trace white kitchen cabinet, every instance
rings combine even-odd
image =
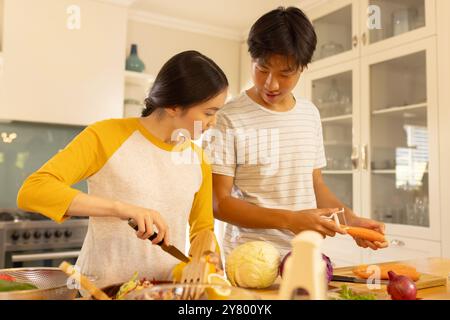
[[[442,255],[443,241],[441,221],[446,212],[441,207],[441,178],[440,150],[439,105],[444,99],[439,100],[438,79],[448,71],[440,69],[436,57],[445,55],[438,50],[438,43],[447,33],[436,25],[436,7],[442,0],[375,0],[355,1],[335,0],[325,2],[311,10],[308,15],[316,26],[317,20],[328,21],[328,28],[316,28],[320,44],[329,39],[331,34],[344,32],[348,43],[350,19],[345,29],[336,28],[337,24],[343,24],[343,8],[350,6],[360,12],[351,19],[353,34],[357,30],[353,48],[331,54],[321,54],[319,45],[316,55],[325,57],[314,60],[302,79],[307,98],[314,102],[321,113],[328,167],[323,170],[324,177],[331,189],[359,215],[385,222],[390,249],[376,251],[359,249],[353,240],[334,238],[326,241],[323,250],[341,264],[367,263]],[[368,4],[380,6],[382,30],[368,30]],[[334,37],[334,41],[343,42],[342,38]],[[351,108],[345,104],[351,97]]]
[[[448,165],[450,162],[450,135],[450,89],[450,33],[447,31],[450,30],[450,21],[447,16],[450,11],[450,1],[444,1],[440,0],[436,2],[437,16],[437,34],[438,32],[437,49],[438,81],[437,80],[439,100],[438,101],[439,112],[439,135],[440,139],[439,146],[440,166],[439,171],[440,189],[441,195],[440,199],[441,223],[442,255],[445,257],[450,257],[450,228],[450,166]]]
[[[127,16],[127,8],[91,0],[4,0],[4,98],[0,114],[0,118],[7,119],[40,122],[86,125],[101,119],[119,117],[123,115],[125,44]]]
[[[141,113],[144,108],[144,101],[153,83],[154,83],[155,77],[149,74],[129,71],[125,71],[124,78],[125,76],[125,91],[124,96],[123,117],[140,117]]]
[[[342,267],[358,265],[362,263],[363,259],[363,249],[356,246],[354,240],[349,236],[345,236],[337,235],[332,238],[327,238],[323,243],[322,248],[322,252],[328,256],[331,260],[335,268],[336,267]]]
[[[440,241],[439,176],[439,155],[437,88],[436,41],[436,36],[428,38],[365,57],[361,60],[362,68],[362,126],[367,129],[362,131],[362,148],[366,150],[367,155],[364,160],[366,169],[362,170],[363,182],[362,215],[385,222],[389,233],[401,236],[413,236],[422,239]]]
[[[359,88],[360,70],[359,65],[355,60],[309,73],[303,81],[306,87],[306,94],[318,108],[321,115],[324,143],[327,160],[327,167],[322,170],[325,180],[330,187],[335,190],[339,198],[347,205],[359,212],[361,208],[360,197],[361,173],[356,158],[360,141],[360,101]]]
[[[361,3],[360,8],[360,28],[361,32],[360,39],[360,44],[362,55],[366,56],[377,52],[381,52],[397,46],[417,41],[436,34],[436,0],[356,0]],[[381,20],[381,28],[377,28],[371,23],[378,13]]]
[[[317,48],[313,59],[312,68],[317,69],[335,65],[339,63],[375,53],[384,51],[396,46],[420,40],[436,34],[436,0],[329,0],[320,5],[313,7],[307,13],[315,28],[318,38]]]
[[[359,31],[360,27],[359,20],[360,4],[360,0],[331,0],[320,6],[314,8],[307,12],[309,18],[313,24],[318,38],[317,46],[311,67],[317,69],[328,66],[332,66],[347,61],[357,58],[360,53]]]
[[[362,253],[362,259],[365,264],[372,264],[393,261],[399,261],[410,260],[434,257],[438,257],[441,256],[441,243],[436,241],[430,241],[398,236],[393,236],[387,235],[390,239],[390,246],[386,249],[374,251],[372,250],[364,250]]]

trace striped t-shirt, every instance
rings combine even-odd
[[[255,103],[245,92],[226,105],[218,112],[216,130],[210,138],[211,142],[207,150],[213,158],[212,173],[234,177],[233,195],[261,207],[283,209],[295,211],[316,208],[316,200],[313,185],[313,170],[326,166],[320,117],[318,110],[311,102],[305,99],[296,99],[296,105],[288,112],[274,112]],[[291,240],[295,234],[287,230],[242,228],[226,223],[223,247],[226,255],[235,247],[246,242],[262,240],[270,242],[278,248],[283,256],[291,247]]]

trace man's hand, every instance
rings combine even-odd
[[[384,223],[369,219],[353,216],[351,219],[347,218],[347,222],[349,226],[360,227],[370,229],[379,232],[383,234],[385,233],[385,227]],[[359,246],[363,248],[370,248],[374,250],[382,249],[388,247],[388,241],[382,242],[374,242],[358,238],[353,238]]]
[[[346,234],[345,230],[337,226],[334,221],[325,218],[329,217],[330,215],[339,211],[339,208],[323,208],[319,209],[313,209],[303,210],[296,212],[291,213],[288,220],[289,230],[295,234],[299,233],[306,230],[310,230],[318,232],[325,238],[326,236],[333,237],[338,233],[341,234]]]

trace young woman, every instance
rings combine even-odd
[[[96,276],[100,287],[129,280],[136,271],[143,277],[165,280],[169,278],[173,267],[180,262],[156,246],[151,246],[162,240],[179,248],[185,248],[186,228],[190,224],[190,241],[194,239],[197,233],[205,229],[213,229],[212,182],[210,165],[203,161],[203,152],[191,142],[190,137],[194,137],[194,122],[201,123],[201,132],[215,124],[215,114],[224,103],[227,95],[228,82],[224,73],[212,60],[196,51],[186,51],[174,56],[162,67],[146,100],[142,118],[111,119],[92,124],[81,133],[65,148],[48,161],[44,166],[27,178],[18,194],[18,207],[24,210],[40,213],[59,223],[72,216],[89,216],[89,228],[77,264],[83,274]],[[86,194],[72,188],[72,184],[87,178],[89,192]],[[136,221],[139,229],[136,238],[135,231],[126,223],[130,217]],[[158,231],[158,235],[151,243],[146,239]],[[178,135],[180,130],[185,131],[183,136]]]

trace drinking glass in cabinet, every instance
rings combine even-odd
[[[372,192],[372,207],[378,210],[373,214],[380,214],[382,205],[390,209],[384,210],[380,220],[390,223],[406,224],[425,227],[429,225],[428,193],[429,195],[428,180],[429,148],[426,112],[426,107],[421,110],[416,110],[416,119],[402,119],[402,113],[395,113],[379,115],[372,119],[372,172],[371,176]]]
[[[318,38],[317,49],[313,57],[313,61],[319,60],[333,56],[343,52],[350,51],[352,48],[352,6],[350,5],[313,21],[313,24]]]
[[[312,97],[313,101],[318,108],[323,119],[342,116],[346,115],[350,116],[352,113],[352,72],[348,71],[343,73],[324,78],[319,79],[312,81]]]
[[[425,18],[425,0],[370,0],[369,4],[380,8],[381,16],[381,29],[371,29],[369,33],[370,43],[375,43],[390,38],[401,35],[420,28],[425,27],[426,23]]]
[[[413,225],[426,227],[429,226],[429,208],[428,197],[417,197],[414,199],[414,203],[408,203],[406,208],[407,212],[407,221],[409,225]]]

